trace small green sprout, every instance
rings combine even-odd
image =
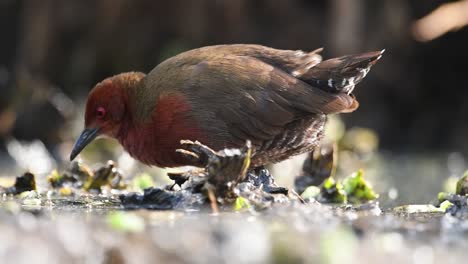
[[[364,174],[363,170],[359,170],[343,180],[343,187],[348,197],[348,200],[352,203],[359,203],[374,200],[378,198],[378,194],[375,193],[371,186],[368,182],[364,180],[363,174]]]

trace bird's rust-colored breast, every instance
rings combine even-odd
[[[197,140],[201,140],[206,139],[197,125],[190,117],[191,106],[183,95],[179,93],[170,93],[159,97],[151,119],[145,123],[137,124],[130,128],[126,137],[121,140],[122,145],[131,155],[144,163],[166,167],[172,167],[176,166],[187,165],[187,161],[183,160],[182,156],[174,151],[180,147],[180,140],[184,139]]]

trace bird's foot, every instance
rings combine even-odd
[[[224,149],[217,152],[197,141],[183,140],[182,139],[181,144],[184,148],[176,150],[176,151],[185,157],[192,160],[195,164],[199,164],[205,168],[211,183],[215,185],[234,181],[238,182],[243,180],[250,165],[251,151],[251,145],[250,141],[247,141],[245,146],[240,149]]]
[[[213,150],[207,146],[203,144],[198,141],[185,140],[181,140],[180,143],[183,147],[180,149],[175,150],[183,156],[193,164],[202,167],[206,167],[209,163],[211,161],[216,159],[217,153]]]

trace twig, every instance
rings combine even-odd
[[[219,208],[217,204],[217,200],[215,195],[213,189],[208,186],[207,187],[207,194],[210,201],[210,205],[212,210],[214,214],[219,214]]]

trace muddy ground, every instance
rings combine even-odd
[[[180,176],[170,176],[182,185],[172,184],[142,190],[148,182],[141,178],[133,182],[117,182],[119,175],[114,164],[110,163],[94,170],[93,176],[80,182],[80,173],[86,170],[74,163],[67,171],[51,173],[48,179],[48,186],[39,189],[32,182],[29,174],[24,175],[12,186],[2,189],[3,193],[0,202],[0,263],[361,263],[462,263],[468,256],[468,199],[462,195],[459,203],[451,197],[453,204],[449,209],[427,204],[380,208],[378,199],[354,204],[347,203],[329,204],[324,200],[320,203],[314,198],[299,197],[293,190],[278,186],[267,170],[246,173],[245,178],[235,184],[234,190],[223,189],[204,172],[181,174],[190,178],[181,181]],[[206,185],[217,187],[212,190],[216,200],[214,207]],[[37,188],[33,191],[25,191],[25,188]]]

